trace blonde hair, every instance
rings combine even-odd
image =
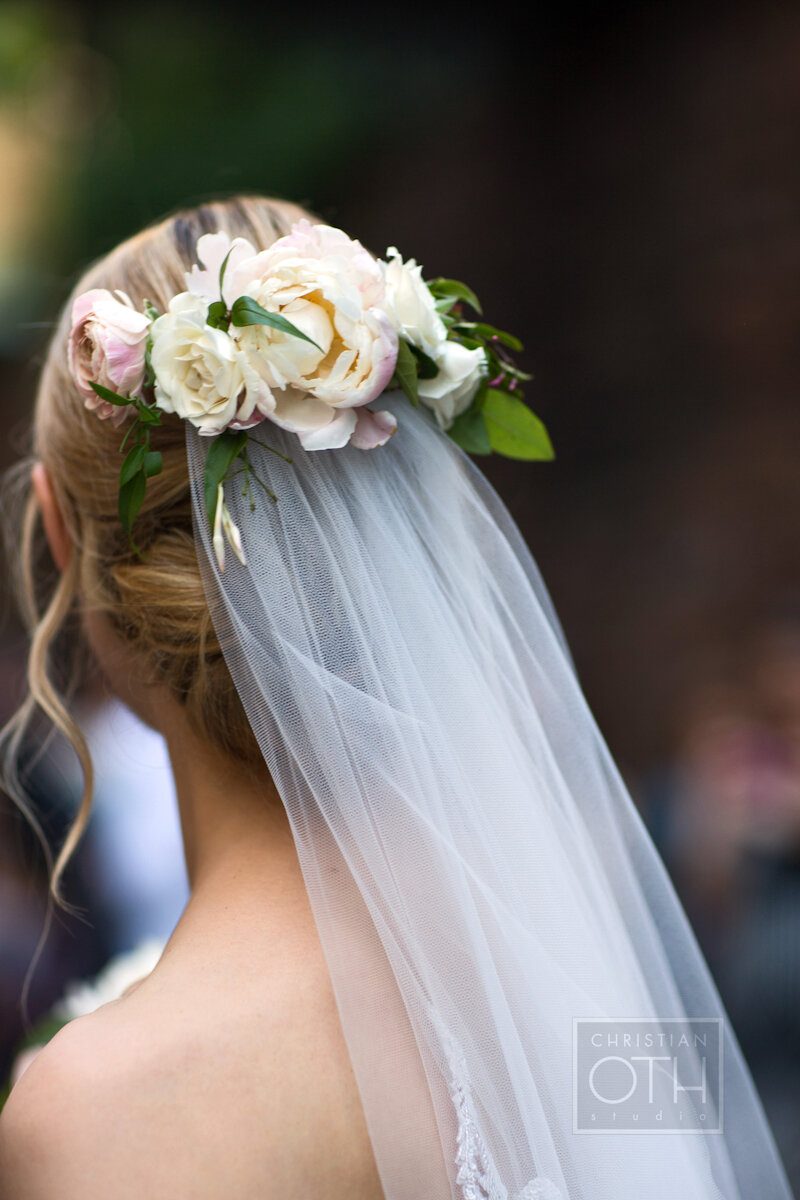
[[[16,498],[9,507],[20,513],[8,549],[15,572],[20,606],[31,639],[27,673],[28,697],[2,733],[5,788],[30,821],[42,845],[49,869],[51,898],[67,909],[60,885],[64,869],[86,827],[91,810],[93,777],[88,745],[53,677],[53,651],[57,637],[76,610],[79,596],[108,619],[152,679],[166,686],[184,708],[191,727],[208,744],[255,770],[264,770],[262,756],[229,674],[210,619],[195,552],[183,421],[168,415],[152,435],[153,447],[163,453],[163,472],[149,481],[146,498],[135,526],[135,539],[145,558],[135,555],[117,517],[120,430],[87,410],[68,370],[67,347],[73,296],[91,288],[122,289],[139,309],[147,299],[163,312],[172,296],[185,289],[184,273],[195,260],[196,241],[202,234],[222,230],[265,249],[301,216],[317,221],[313,214],[283,201],[244,195],[180,211],[123,243],[83,274],[65,307],[47,351],[38,387],[33,426],[33,456],[16,467],[9,477],[9,490]],[[31,720],[40,711],[75,747],[85,782],[77,814],[53,864],[47,841],[28,802],[18,774],[19,753]],[[38,458],[46,467],[73,546],[67,567],[54,579],[52,562],[42,548],[44,541],[38,505],[30,483],[31,464]]]

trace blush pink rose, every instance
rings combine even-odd
[[[117,426],[122,422],[129,411],[127,407],[115,406],[101,399],[90,386],[92,381],[125,397],[139,395],[144,381],[146,344],[150,320],[146,315],[135,310],[127,296],[118,291],[119,300],[106,289],[92,289],[76,297],[72,310],[72,326],[68,343],[68,360],[71,373],[86,406],[103,419],[110,417]]]

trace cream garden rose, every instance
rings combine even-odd
[[[72,311],[72,326],[68,342],[68,358],[70,371],[87,408],[103,419],[110,417],[117,426],[124,420],[128,412],[126,407],[112,405],[98,396],[90,384],[94,382],[125,397],[139,394],[144,381],[146,345],[150,321],[147,315],[136,311],[126,293],[119,292],[115,295],[105,289],[91,289],[76,298]]]
[[[202,435],[213,436],[228,428],[248,428],[271,413],[274,403],[269,387],[225,331],[207,325],[208,303],[202,297],[186,292],[174,297],[170,302],[168,311],[153,322],[151,360],[155,378],[155,398],[159,409],[189,420]]]
[[[364,449],[382,445],[395,430],[397,421],[387,412],[375,414],[364,408],[384,391],[393,374],[397,355],[397,333],[385,309],[385,283],[380,265],[360,244],[339,230],[303,219],[268,249],[258,253],[241,238],[229,243],[224,235],[210,235],[198,241],[198,255],[204,270],[196,268],[187,278],[188,287],[209,302],[219,298],[219,272],[227,254],[222,296],[229,307],[241,296],[249,296],[269,312],[284,316],[311,341],[265,325],[231,326],[231,336],[239,352],[269,390],[275,405],[265,414],[278,425],[297,434],[302,445],[309,450],[341,447],[349,441]]]

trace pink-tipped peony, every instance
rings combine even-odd
[[[301,219],[284,238],[248,259],[237,245],[226,270],[225,286],[230,296],[249,295],[268,311],[284,316],[313,341],[308,341],[263,324],[231,328],[231,336],[253,371],[262,376],[275,404],[265,415],[278,425],[296,434],[305,449],[331,449],[345,445],[356,429],[356,409],[372,402],[385,390],[395,370],[398,347],[397,333],[384,308],[385,286],[382,268],[363,246],[340,230]],[[203,249],[215,265],[226,246],[217,243]]]

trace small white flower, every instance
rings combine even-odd
[[[243,566],[247,565],[242,543],[241,534],[237,525],[233,522],[229,511],[226,504],[223,503],[222,523],[225,534],[237,557]]]
[[[457,416],[468,408],[478,389],[486,370],[486,357],[482,348],[470,349],[455,341],[447,341],[435,359],[439,368],[438,374],[430,379],[418,379],[418,392],[420,400],[432,409],[440,427],[445,430],[449,428]]]
[[[225,540],[227,539],[237,557],[243,566],[247,566],[242,543],[241,534],[238,527],[233,521],[229,510],[225,502],[223,485],[220,481],[218,489],[212,540],[215,553],[220,572],[224,574],[225,566]]]
[[[434,300],[421,275],[422,269],[414,259],[403,261],[397,249],[392,246],[387,249],[388,261],[383,264],[386,287],[387,311],[398,333],[429,356],[436,360],[447,340],[447,329],[440,315],[436,310]]]
[[[223,535],[222,522],[222,511],[224,500],[223,483],[219,483],[218,488],[212,539],[214,551],[220,572],[224,574],[225,566],[225,540]]]
[[[419,399],[432,409],[440,428],[447,430],[455,418],[469,406],[477,391],[486,368],[486,358],[483,349],[469,349],[454,340],[448,340],[448,330],[436,309],[434,300],[421,274],[422,269],[412,258],[404,263],[395,246],[387,249],[388,261],[383,264],[386,283],[387,309],[398,334],[429,356],[439,368],[436,377],[418,380]]]

